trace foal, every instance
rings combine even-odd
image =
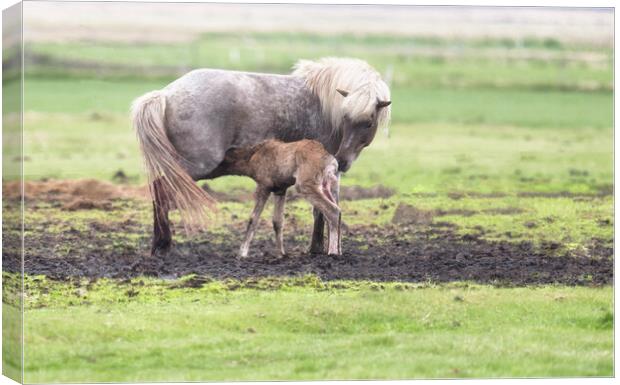
[[[297,191],[326,217],[329,229],[328,254],[340,254],[340,210],[331,193],[331,188],[337,181],[338,164],[335,158],[325,150],[322,144],[313,140],[303,140],[287,143],[276,140],[268,140],[248,148],[235,148],[228,151],[221,167],[231,174],[251,177],[257,184],[255,195],[256,203],[247,227],[244,241],[239,250],[239,257],[247,257],[250,243],[253,237],[261,213],[270,194],[274,193],[274,205],[273,224],[278,252],[285,256],[282,232],[286,192],[289,187],[295,185]]]

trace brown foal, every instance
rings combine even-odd
[[[257,184],[255,195],[256,203],[248,224],[244,240],[239,251],[239,257],[247,257],[252,239],[262,211],[271,193],[274,194],[273,228],[275,233],[277,251],[284,256],[283,233],[284,208],[287,189],[294,185],[299,194],[324,215],[327,220],[329,231],[327,251],[330,254],[341,254],[340,229],[340,209],[330,191],[337,181],[338,163],[334,157],[326,151],[322,144],[313,140],[303,140],[287,143],[276,140],[268,140],[248,148],[235,148],[228,151],[224,161],[218,168],[231,174],[251,177]]]

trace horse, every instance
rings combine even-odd
[[[209,194],[197,185],[196,181],[216,178],[228,174],[219,167],[229,149],[248,147],[269,139],[291,142],[306,139],[319,141],[338,161],[338,180],[332,193],[338,202],[340,174],[348,171],[363,149],[371,143],[378,129],[388,127],[391,111],[390,89],[377,71],[361,59],[328,57],[317,60],[300,60],[294,65],[292,73],[287,75],[234,71],[218,69],[198,69],[185,74],[162,89],[149,92],[137,98],[131,105],[131,116],[147,172],[153,208],[153,232],[151,255],[167,252],[171,248],[172,238],[168,214],[171,209],[178,209],[186,229],[191,231],[205,227],[215,201]],[[323,253],[325,220],[320,211],[313,209],[314,222],[310,253]]]

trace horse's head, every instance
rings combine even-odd
[[[337,148],[335,156],[339,163],[339,171],[343,172],[348,170],[363,148],[369,145],[373,140],[378,128],[387,127],[390,119],[390,91],[387,83],[383,81],[380,74],[363,60],[346,58],[324,58],[317,61],[302,60],[297,63],[293,75],[303,77],[307,86],[319,99],[325,121],[330,124],[332,135],[331,139],[339,142],[330,144],[330,150]]]
[[[362,149],[368,146],[375,137],[378,127],[385,115],[384,109],[390,105],[392,101],[386,100],[381,100],[377,97],[371,101],[366,101],[364,109],[359,106],[353,105],[348,101],[358,104],[359,96],[354,94],[358,92],[366,92],[363,90],[357,90],[350,94],[348,91],[339,89],[337,91],[344,97],[343,106],[345,111],[340,128],[341,136],[341,140],[340,145],[335,155],[339,165],[339,171],[346,172],[359,155]]]

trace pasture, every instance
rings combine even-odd
[[[26,180],[25,249],[25,382],[66,382],[449,378],[469,377],[611,376],[613,372],[613,52],[610,48],[546,39],[453,40],[382,35],[329,37],[307,33],[243,33],[208,33],[188,42],[170,44],[88,43],[34,43],[26,45],[24,168]],[[264,213],[248,260],[240,261],[234,256],[252,206],[252,180],[227,176],[207,183],[219,202],[208,231],[189,238],[177,227],[176,246],[167,257],[148,258],[152,215],[144,187],[145,177],[128,114],[130,101],[144,92],[160,88],[190,68],[207,67],[286,73],[297,59],[332,55],[361,57],[392,78],[393,116],[389,136],[381,132],[343,178],[344,256],[339,257],[307,255],[312,220],[308,203],[294,199],[286,207],[285,241],[291,255],[279,260],[274,251],[269,215]],[[11,311],[17,284],[19,227],[10,227],[16,217],[16,183],[4,184],[5,312]]]

